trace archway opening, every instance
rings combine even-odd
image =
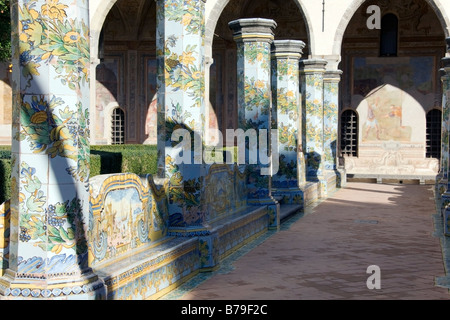
[[[100,144],[107,143],[108,139],[106,132],[111,131],[101,125],[112,123],[112,119],[104,119],[112,115],[106,111],[108,105],[117,104],[126,114],[124,125],[124,143],[131,144],[136,143],[157,144],[155,99],[156,89],[156,1],[134,0],[118,0],[112,7],[105,19],[99,39],[99,54],[100,62],[96,70],[96,84],[95,99],[96,125],[93,133],[95,142]]]
[[[227,129],[238,129],[237,102],[237,97],[236,90],[237,86],[236,71],[236,44],[233,38],[232,33],[228,26],[230,21],[242,18],[262,18],[273,19],[277,24],[275,31],[275,39],[280,40],[284,39],[297,40],[302,40],[308,45],[308,36],[307,27],[300,9],[294,1],[273,0],[261,2],[260,0],[230,0],[222,12],[217,22],[214,34],[212,49],[213,64],[210,69],[209,96],[209,121],[208,125],[210,129],[219,129],[222,133]],[[307,53],[309,49],[305,47],[303,51]]]
[[[363,3],[355,13],[348,24],[343,37],[340,68],[343,72],[341,87],[340,108],[357,111],[360,118],[358,138],[358,158],[349,158],[343,151],[341,155],[346,165],[347,173],[354,174],[436,175],[439,167],[436,157],[427,157],[427,112],[433,109],[441,110],[442,93],[439,72],[440,60],[445,54],[445,33],[435,12],[426,0],[410,0],[406,6],[404,1],[371,1]],[[381,29],[370,29],[367,25],[368,14],[367,7],[377,5],[381,11]]]

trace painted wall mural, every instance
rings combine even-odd
[[[411,126],[404,125],[403,118],[403,93],[390,85],[386,85],[378,89],[367,97],[366,96],[367,106],[367,116],[365,120],[363,118],[362,129],[362,142],[371,141],[387,141],[391,140],[396,141],[411,141],[412,130]]]
[[[357,109],[360,115],[361,125],[360,129],[362,142],[367,141],[390,141],[421,142],[425,139],[424,135],[425,129],[425,110],[434,105],[435,75],[435,57],[431,56],[421,57],[383,58],[371,58],[355,57],[353,69],[353,104],[357,104],[357,96],[362,97],[367,105],[360,104]],[[419,126],[422,130],[411,130]]]
[[[94,266],[113,261],[123,255],[146,245],[151,245],[166,236],[168,228],[168,215],[166,194],[163,186],[157,187],[154,183],[151,175],[144,178],[131,174],[110,175],[97,176],[92,178],[90,191],[91,197],[91,214],[88,234],[89,242],[90,264]]]
[[[435,81],[436,73],[434,55],[411,57],[353,57],[352,107],[357,111],[359,118],[359,158],[351,157],[346,158],[346,168],[348,173],[358,173],[431,176],[436,174],[439,168],[439,159],[425,158],[426,146],[426,112],[435,105]]]

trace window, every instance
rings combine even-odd
[[[380,56],[397,56],[398,29],[398,18],[393,14],[387,14],[382,17],[381,21],[380,44]]]
[[[125,133],[124,135],[125,130],[124,125],[125,127],[125,119],[124,112],[123,110],[119,108],[115,108],[113,111],[112,116],[112,144],[124,144],[125,138],[124,140]]]
[[[357,156],[358,146],[358,121],[356,112],[352,110],[347,110],[342,113],[341,118],[341,154],[349,156]]]
[[[441,132],[442,112],[437,109],[433,109],[427,113],[426,118],[426,157],[440,159],[441,151]]]

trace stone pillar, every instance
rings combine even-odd
[[[339,121],[338,117],[339,109],[339,84],[342,71],[338,70],[333,71],[326,71],[324,75],[324,103],[323,101],[324,109],[324,156],[325,181],[327,181],[327,187],[326,189],[327,193],[333,192],[337,186],[340,186],[341,174],[337,169],[337,158],[338,132],[338,125]]]
[[[198,228],[204,225],[206,215],[202,206],[202,197],[203,179],[206,169],[203,163],[202,153],[205,107],[205,86],[204,82],[205,70],[204,40],[205,28],[204,14],[205,0],[187,2],[182,0],[157,0],[157,63],[158,73],[157,77],[158,95],[157,101],[158,121],[158,177],[166,179],[171,227],[175,228],[180,232],[189,232],[189,228]]]
[[[298,161],[298,154],[301,154],[301,107],[299,68],[299,63],[305,43],[303,41],[291,40],[275,40],[272,46],[272,93],[273,99],[272,120],[273,128],[278,130],[278,141],[279,167],[278,171],[274,173],[272,181],[273,192],[274,198],[282,197],[281,204],[298,204],[303,205],[303,193],[300,188],[301,184],[299,181],[299,171],[304,171],[303,164]]]
[[[233,20],[228,25],[233,30],[234,39],[237,44],[237,68],[238,86],[237,90],[238,100],[238,116],[239,126],[249,137],[249,142],[246,146],[246,155],[248,178],[248,204],[253,205],[268,205],[271,216],[270,227],[278,228],[279,222],[279,205],[271,195],[271,164],[266,159],[270,152],[271,106],[271,44],[274,38],[275,21],[268,19],[256,18]],[[258,152],[258,161],[252,163],[252,155]],[[259,136],[258,142],[253,138]],[[269,145],[267,149],[264,144]]]
[[[62,0],[55,2],[40,0],[12,0],[11,4],[13,63],[12,181],[9,262],[9,266],[0,282],[0,297],[8,299],[104,299],[105,288],[103,283],[88,266],[87,230],[89,226],[89,105],[90,101],[89,82],[90,59],[89,54],[89,2],[80,0]]]
[[[323,182],[325,162],[324,151],[324,105],[323,103],[324,89],[323,79],[324,80],[325,67],[328,61],[320,59],[309,59],[307,60],[302,60],[300,64],[302,80],[301,84],[302,100],[302,119],[303,145],[305,157],[306,173],[306,177],[307,181],[317,182]],[[326,185],[322,184],[321,189],[321,195],[325,192]]]

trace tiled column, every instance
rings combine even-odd
[[[449,146],[450,114],[450,57],[444,57],[442,60],[443,69],[440,69],[442,88],[442,107],[441,140],[441,147],[440,170],[437,179],[436,190],[437,198],[440,202],[441,208],[445,208],[450,201],[450,195],[447,186],[449,182],[448,177],[449,155]],[[447,52],[450,53],[450,38],[446,38]]]
[[[303,166],[298,168],[298,154],[300,153],[301,133],[300,127],[301,119],[301,112],[299,68],[299,63],[305,43],[303,41],[291,40],[275,40],[272,46],[272,91],[273,99],[272,120],[273,128],[278,129],[278,138],[279,170],[275,172],[272,180],[273,194],[276,197],[282,197],[281,204],[303,204],[303,193],[299,186],[299,171],[304,170]]]
[[[448,171],[449,149],[449,116],[450,112],[449,108],[450,80],[450,75],[446,73],[444,67],[441,71],[442,77],[441,75],[442,90],[443,94],[442,99],[442,112],[441,135],[441,148],[440,169],[439,173],[437,177],[437,196],[441,198],[441,202],[443,199],[443,195],[447,192],[448,178]],[[448,203],[441,203],[445,206]],[[448,198],[449,194],[444,197]],[[449,199],[444,199],[448,202]]]
[[[324,106],[323,102],[324,88],[323,82],[324,78],[325,68],[327,61],[319,59],[310,59],[306,60],[302,60],[300,64],[302,80],[301,82],[302,102],[303,106],[302,110],[303,114],[302,118],[303,134],[303,145],[305,157],[306,169],[306,179],[309,181],[323,181],[323,177],[325,164],[324,141]]]
[[[246,151],[247,156],[251,151],[259,150],[259,156],[266,151],[271,152],[263,147],[263,139],[270,146],[270,126],[271,99],[271,44],[274,38],[275,21],[269,19],[253,18],[251,19],[241,19],[229,22],[229,27],[233,30],[234,39],[237,43],[238,111],[239,128],[247,132],[254,130],[260,138],[257,146],[251,143],[247,144]],[[271,226],[276,228],[279,224],[279,205],[271,196],[270,183],[271,178],[267,171],[270,166],[263,163],[260,156],[257,164],[247,164],[248,178],[248,202],[252,205],[268,205],[271,213]],[[266,131],[265,136],[259,136]],[[250,162],[250,157],[245,158]]]
[[[157,0],[157,58],[158,74],[157,78],[158,92],[157,108],[158,112],[158,177],[166,179],[168,189],[169,211],[171,222],[171,228],[175,228],[179,232],[187,232],[191,229],[202,227],[207,216],[202,206],[203,180],[206,168],[203,163],[202,154],[202,146],[205,123],[205,102],[204,75],[205,71],[204,39],[205,27],[204,14],[205,0],[195,1],[173,0]],[[179,136],[185,132],[188,136]]]
[[[12,183],[9,267],[0,281],[0,296],[7,299],[47,298],[54,299],[83,299],[104,298],[104,285],[88,266],[87,230],[89,226],[89,70],[90,66],[89,49],[89,26],[88,1],[78,0],[43,1],[29,0],[12,0],[11,5],[13,61]]]
[[[450,219],[450,184],[449,173],[450,169],[449,152],[449,138],[450,120],[449,121],[450,108],[450,57],[446,57],[442,59],[443,65],[443,76],[441,77],[443,86],[443,98],[442,105],[443,103],[442,120],[442,139],[441,164],[442,178],[440,182],[443,188],[440,201],[441,206],[441,210],[443,217],[444,233],[446,236],[450,236],[450,225],[449,227]],[[447,38],[447,48],[449,48],[450,38]]]
[[[327,182],[327,187],[326,189],[327,193],[332,192],[340,183],[340,174],[337,169],[338,120],[339,100],[339,84],[342,71],[338,70],[333,71],[326,71],[324,75],[324,97],[323,101],[324,109],[324,125],[324,162],[325,178]]]

